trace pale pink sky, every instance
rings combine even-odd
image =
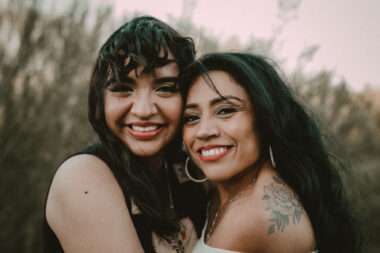
[[[323,68],[335,71],[337,82],[343,77],[354,90],[361,90],[367,82],[380,88],[380,0],[302,0],[298,13],[297,19],[290,22],[279,37],[282,42],[282,48],[277,54],[288,61],[283,67],[289,70],[295,66],[297,57],[305,46],[321,45],[312,62],[308,64],[306,70],[315,71]],[[267,1],[257,0],[135,0],[105,0],[101,3],[107,2],[113,4],[116,16],[120,17],[125,14],[131,14],[136,11],[158,17],[164,21],[168,20],[169,15],[176,17],[180,16],[183,10],[183,2],[197,2],[192,12],[185,8],[193,23],[202,28],[204,32],[211,33],[225,40],[233,35],[237,35],[244,44],[252,34],[256,37],[269,37],[278,23],[277,12],[277,0]]]

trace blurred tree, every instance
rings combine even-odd
[[[2,209],[0,216],[1,229],[0,234],[0,252],[36,252],[41,250],[43,204],[49,181],[57,165],[67,154],[90,141],[93,135],[86,121],[86,101],[87,85],[92,67],[99,44],[98,42],[103,30],[109,22],[110,8],[98,10],[91,24],[88,5],[74,1],[70,8],[59,14],[50,14],[37,8],[37,1],[27,4],[22,1],[10,0],[0,6],[0,152],[0,197]]]
[[[374,96],[369,96],[365,92],[357,93],[350,91],[345,82],[336,84],[332,82],[333,73],[326,71],[322,71],[314,75],[305,75],[301,67],[289,77],[299,99],[318,121],[324,135],[327,146],[331,153],[351,169],[341,172],[347,188],[353,214],[358,218],[359,228],[363,234],[363,252],[379,252],[380,246],[378,239],[380,232],[380,219],[373,219],[380,214],[380,180],[380,161],[379,157],[380,151],[380,108],[374,106],[375,104]]]

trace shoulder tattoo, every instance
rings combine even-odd
[[[283,232],[286,226],[289,225],[290,221],[295,225],[300,222],[302,211],[303,213],[303,208],[299,201],[297,196],[290,190],[280,178],[273,176],[273,181],[268,185],[264,185],[264,195],[261,199],[267,201],[267,206],[265,210],[270,212],[269,216],[268,221],[272,223],[267,230],[267,234],[269,235],[273,233],[277,230]]]

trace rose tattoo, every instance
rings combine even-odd
[[[283,232],[286,226],[289,225],[289,221],[292,220],[293,224],[295,225],[300,222],[301,216],[303,209],[296,195],[288,189],[283,181],[277,177],[273,176],[274,181],[269,185],[264,185],[264,195],[262,200],[266,200],[268,205],[265,210],[270,211],[270,215],[268,221],[273,222],[268,229],[267,234],[272,234],[275,230]]]

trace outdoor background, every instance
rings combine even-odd
[[[293,27],[303,18],[302,9],[311,1],[303,0],[272,0],[272,15],[260,13],[259,4],[252,11],[252,24],[247,26],[247,19],[242,12],[248,8],[240,5],[242,21],[235,17],[234,22],[224,23],[225,30],[218,30],[212,26],[229,18],[235,11],[231,8],[218,16],[213,17],[213,6],[202,6],[207,0],[191,0],[177,1],[179,10],[169,15],[133,7],[133,1],[23,0],[0,0],[0,252],[42,252],[42,224],[45,196],[51,179],[57,167],[65,157],[83,147],[94,139],[94,134],[87,121],[87,89],[90,73],[100,46],[111,33],[124,22],[141,13],[154,15],[167,22],[182,33],[194,37],[199,55],[212,51],[248,51],[268,56],[276,60],[283,76],[296,93],[299,99],[317,119],[324,134],[329,137],[326,142],[331,152],[350,168],[352,173],[343,173],[351,203],[350,209],[356,215],[365,240],[364,252],[380,252],[380,136],[380,57],[372,58],[380,53],[379,44],[374,45],[373,40],[380,40],[380,26],[374,29],[362,19],[374,12],[379,5],[369,8],[367,14],[351,16],[353,24],[362,24],[359,28],[342,22],[341,28],[332,33],[340,43],[332,47],[333,56],[320,41],[292,42],[291,38],[306,35]],[[328,13],[335,13],[336,20],[343,20],[347,1],[330,1],[335,8]],[[321,29],[310,27],[307,32],[323,39],[330,35],[321,33]],[[320,22],[333,26],[333,22],[329,23],[321,13]],[[261,21],[269,24],[268,29],[255,25]],[[371,7],[371,0],[364,0],[359,3]],[[354,38],[367,39],[355,45]],[[248,1],[233,0],[224,3],[238,3]],[[208,15],[208,20],[202,20],[201,13]],[[160,5],[161,1],[152,1],[150,5]],[[168,4],[175,1],[163,1],[163,5]],[[215,10],[224,4],[220,1]],[[352,49],[345,48],[352,42]],[[368,53],[360,53],[364,47]],[[341,56],[350,56],[346,61]]]

